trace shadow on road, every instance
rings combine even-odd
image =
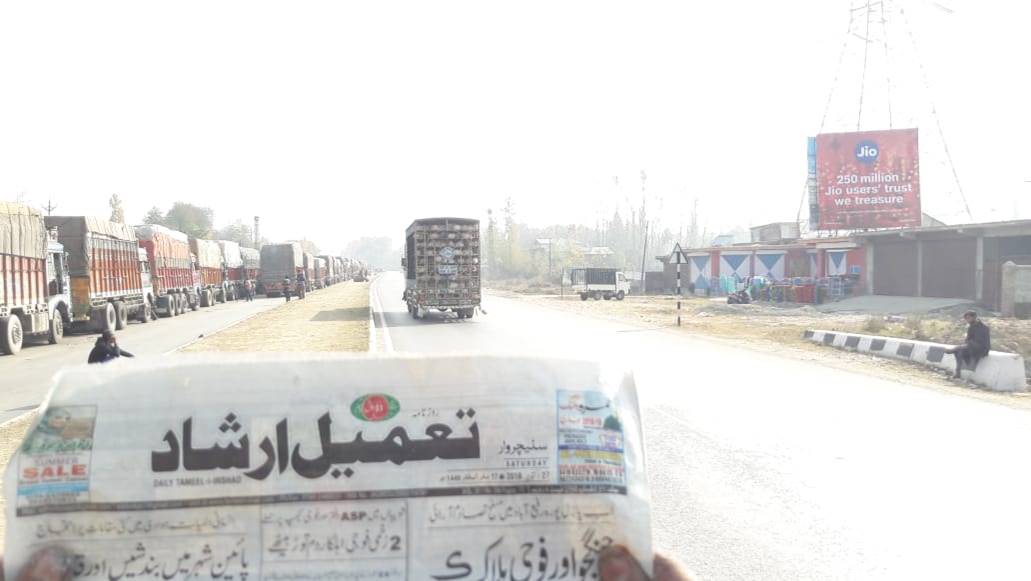
[[[390,312],[385,311],[383,315],[388,327],[399,327],[448,324],[464,324],[466,320],[459,320],[453,313],[442,313],[436,312],[427,314],[423,319],[417,320],[407,313],[398,311]]]
[[[320,311],[313,316],[310,321],[322,322],[343,321],[358,321],[368,319],[369,315],[369,311],[368,307],[350,307],[346,308]]]

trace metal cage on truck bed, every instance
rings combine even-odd
[[[425,308],[458,308],[470,311],[481,303],[480,244],[479,220],[460,218],[429,218],[414,221],[406,231],[405,263],[406,273],[406,296],[410,302]]]

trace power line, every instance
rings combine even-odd
[[[943,149],[968,218],[973,222],[973,217],[966,197],[959,179],[936,107],[927,74],[921,58],[915,36],[904,8],[900,8],[898,12],[902,15],[907,33],[912,44],[914,53],[931,108],[937,130],[942,141]]]

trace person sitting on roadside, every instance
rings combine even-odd
[[[975,369],[979,360],[987,355],[991,349],[990,338],[990,331],[987,325],[982,322],[975,311],[971,310],[964,313],[963,317],[968,325],[965,343],[947,350],[946,353],[955,354],[956,363],[955,378],[960,378],[961,369],[965,366],[970,369]]]
[[[96,341],[94,346],[89,355],[88,359],[88,363],[103,363],[121,357],[134,357],[134,355],[122,349],[118,346],[115,334],[109,330],[105,330]]]

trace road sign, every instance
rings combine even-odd
[[[669,262],[672,264],[676,264],[678,265],[687,263],[687,258],[685,254],[680,247],[679,243],[675,243],[675,245],[670,255]]]

